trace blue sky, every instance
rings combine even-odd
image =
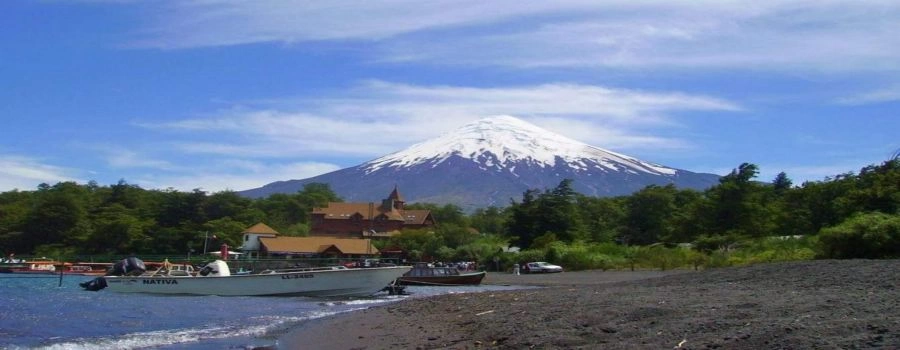
[[[849,172],[886,160],[900,149],[900,5],[895,1],[331,1],[131,1],[127,0],[41,1],[0,1],[0,191],[35,189],[41,183],[96,181],[103,186],[123,180],[148,189],[244,190],[280,180],[301,179],[361,163],[439,135],[472,120],[495,115],[510,115],[595,146],[684,170],[725,174],[745,161],[759,165],[763,182],[783,171],[797,184]]]

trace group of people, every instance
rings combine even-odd
[[[452,263],[454,262],[446,263],[438,261],[430,264],[435,267],[455,267],[461,271],[477,271],[477,263],[472,261],[464,262],[460,262]]]
[[[0,258],[0,263],[22,263],[26,261],[24,260],[15,258],[15,254],[9,254],[9,256],[4,258]]]

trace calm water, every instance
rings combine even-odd
[[[407,298],[424,297],[438,294],[521,288],[512,286],[440,287],[407,287],[410,296],[379,295],[371,298],[357,299],[328,300],[299,297],[228,297],[206,296],[167,296],[115,293],[107,291],[91,292],[82,290],[79,283],[93,278],[85,276],[65,276],[61,288],[58,278],[36,277],[0,273],[0,349],[242,349],[275,344],[278,337],[290,329],[308,320],[394,302]]]

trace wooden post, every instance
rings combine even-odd
[[[63,278],[64,267],[64,263],[62,263],[60,269],[59,274],[59,278],[58,287],[60,287],[62,286]]]

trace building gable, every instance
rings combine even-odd
[[[241,233],[246,234],[250,233],[259,234],[267,234],[276,235],[281,234],[264,223],[260,222],[246,229]]]

